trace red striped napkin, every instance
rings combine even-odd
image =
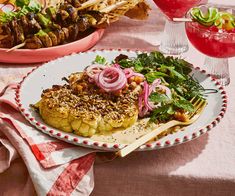
[[[13,151],[16,150],[24,161],[27,167],[36,191],[38,195],[58,195],[62,196],[75,195],[89,195],[93,189],[94,185],[93,170],[93,165],[95,157],[94,150],[84,148],[69,144],[50,137],[44,134],[30,125],[19,112],[14,99],[16,84],[9,84],[0,94],[0,142],[9,152],[10,156],[0,159],[0,172],[9,165],[12,158],[17,153]],[[10,142],[14,146],[15,150],[9,147]]]

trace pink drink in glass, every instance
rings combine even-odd
[[[209,27],[207,27],[203,26],[196,22],[190,22],[186,23],[186,31],[188,38],[195,48],[206,55],[213,57],[220,58],[227,58],[235,56],[235,30],[231,31],[222,30],[222,29],[218,30],[215,26]]]
[[[172,20],[174,18],[179,18],[184,17],[187,11],[191,8],[197,5],[202,1],[198,0],[154,0],[155,3],[167,17]]]
[[[205,70],[213,77],[219,80],[221,84],[225,86],[230,83],[230,79],[228,59],[230,57],[235,57],[235,29],[230,26],[226,29],[226,23],[229,24],[229,21],[224,20],[224,28],[218,28],[214,25],[208,27],[197,22],[187,22],[185,25],[186,33],[189,40],[195,48],[207,56],[204,63],[203,68]],[[235,10],[231,8],[221,7],[215,7],[220,11],[226,14],[226,12],[235,15]],[[211,5],[202,5],[201,8],[209,9]],[[190,12],[185,16],[190,17]]]
[[[178,55],[188,50],[188,43],[184,28],[184,23],[180,22],[173,22],[173,18],[177,18],[184,17],[186,13],[188,10],[196,5],[202,4],[207,2],[207,0],[154,0],[155,3],[159,8],[167,17],[167,19],[165,25],[163,36],[161,40],[161,43],[159,48],[161,52],[166,53],[164,54]]]

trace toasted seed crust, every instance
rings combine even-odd
[[[79,135],[90,137],[96,133],[105,132],[109,132],[117,128],[132,126],[137,121],[138,115],[138,109],[137,105],[138,99],[138,90],[133,90],[133,87],[127,88],[120,93],[115,95],[111,93],[102,92],[94,83],[89,82],[87,74],[75,73],[69,76],[69,84],[62,86],[55,85],[50,89],[44,90],[42,94],[42,99],[34,106],[38,107],[42,119],[48,124],[54,127],[62,130],[66,132],[73,132]]]

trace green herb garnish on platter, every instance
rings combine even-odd
[[[120,55],[117,59],[116,57],[115,63],[119,64],[122,69],[128,68],[132,68],[136,72],[144,75],[147,82],[150,86],[159,79],[159,88],[151,93],[148,98],[152,105],[158,106],[160,107],[152,107],[155,108],[149,114],[150,120],[157,123],[169,121],[174,118],[176,111],[191,112],[194,110],[193,106],[190,101],[193,97],[197,97],[204,98],[205,89],[201,86],[199,82],[193,78],[190,74],[192,70],[192,65],[186,61],[182,59],[171,57],[166,57],[160,52],[155,51],[150,53],[144,53],[138,54],[136,58],[129,58],[124,55]],[[107,62],[103,57],[97,56],[95,61],[98,63]]]
[[[35,0],[25,1],[20,0],[16,1],[16,5],[19,6],[18,9],[18,11],[13,11],[5,13],[6,12],[1,12],[0,15],[0,24],[3,24],[11,21],[16,18],[20,18],[21,16],[26,15],[26,14],[31,12],[34,13],[38,13],[42,8],[38,1]]]
[[[102,65],[106,64],[107,61],[106,60],[104,57],[97,55],[94,61],[95,63],[104,64]]]
[[[188,99],[192,98],[196,95],[203,96],[202,92],[204,91],[203,87],[188,74],[192,71],[192,65],[185,60],[172,57],[165,57],[162,53],[158,52],[152,52],[148,54],[147,53],[139,54],[137,58],[129,59],[122,59],[118,62],[123,68],[134,67],[135,71],[144,74],[148,82],[151,83],[158,78],[160,79],[176,92],[178,96],[182,96]]]

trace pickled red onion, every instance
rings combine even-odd
[[[159,88],[166,91],[165,92],[165,93],[167,97],[171,99],[172,98],[171,94],[172,96],[171,91],[167,86],[162,85],[158,85]]]
[[[147,113],[148,115],[148,111],[150,111],[146,108],[148,107],[143,106],[142,101],[143,103],[143,100],[140,96],[139,98],[139,104],[138,102],[139,110],[139,115],[140,117],[144,117]]]
[[[9,3],[5,4],[0,4],[1,10],[6,13],[13,12],[16,8],[13,4]]]
[[[132,75],[137,76],[144,78],[145,78],[143,74],[134,72],[135,73]]]
[[[144,83],[144,85],[143,92],[140,94],[138,102],[139,112],[139,116],[142,117],[146,115],[150,110],[151,112],[153,108],[152,107],[149,102],[148,98],[150,94],[150,90],[149,92],[150,89],[148,84],[145,80]]]
[[[125,75],[121,69],[114,67],[107,67],[99,73],[95,75],[95,81],[97,85],[98,86],[104,90],[104,91],[108,92],[112,92],[117,91],[122,89],[126,86],[127,80]]]
[[[146,81],[144,81],[144,83],[143,92],[139,95],[138,104],[139,111],[139,115],[140,117],[144,117],[148,112],[153,110],[155,108],[159,107],[159,103],[158,105],[153,105],[155,104],[149,101],[149,97],[152,92],[156,92],[156,89],[157,87],[166,91],[166,95],[170,98],[171,98],[171,90],[167,87],[163,85],[161,85],[161,81],[160,79],[156,79],[152,84],[150,87]]]
[[[144,117],[148,112],[147,106],[146,108],[143,104],[143,97],[144,93],[143,93],[141,94],[140,95],[138,101],[138,107],[139,115],[140,117]]]
[[[125,73],[127,79],[133,76],[138,76],[144,78],[144,75],[139,73],[134,72],[131,68],[126,68],[122,71]]]
[[[154,93],[156,88],[159,84],[160,86],[161,81],[162,80],[158,78],[154,80],[150,88],[150,92],[151,90],[150,95],[153,90]]]
[[[100,72],[106,68],[106,66],[99,64],[95,64],[91,65],[86,68],[86,72],[89,77],[93,79],[95,74],[96,74]]]
[[[126,68],[122,71],[124,72],[127,79],[133,76],[134,71],[130,68]]]
[[[112,65],[112,67],[119,68],[120,70],[120,65],[116,63]]]
[[[166,91],[166,93],[165,93],[168,97],[169,98],[171,99],[171,91],[167,86],[161,85],[161,79],[157,79],[159,78],[155,79],[150,88],[150,95],[152,92],[156,92],[156,89],[157,87],[161,89]]]
[[[149,110],[151,111],[153,109],[149,103],[149,102],[148,98],[151,93],[149,90],[149,86],[147,82],[145,80],[144,85],[144,103],[145,105],[148,109]]]

